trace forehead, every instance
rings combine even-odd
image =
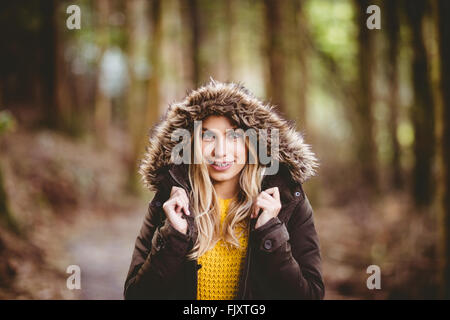
[[[216,131],[224,131],[224,132],[228,129],[237,129],[238,127],[232,120],[227,117],[223,116],[218,116],[214,115],[208,117],[202,121],[202,129],[203,131],[207,130]]]

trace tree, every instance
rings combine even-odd
[[[356,16],[359,33],[358,34],[358,85],[357,83],[358,91],[356,95],[356,121],[355,125],[358,144],[357,149],[358,157],[362,167],[362,172],[366,179],[370,184],[373,190],[378,190],[377,163],[377,150],[375,140],[375,132],[373,116],[374,102],[374,88],[373,84],[374,78],[374,49],[373,38],[375,30],[369,30],[366,26],[366,21],[367,17],[366,12],[367,7],[371,4],[369,0],[355,0]]]
[[[10,208],[6,188],[4,184],[4,180],[3,176],[2,165],[0,161],[0,222],[10,230],[17,233],[20,233],[20,231],[16,221]],[[15,125],[15,120],[9,112],[5,111],[0,111],[0,138],[5,133],[14,129]]]
[[[307,96],[309,77],[308,61],[309,53],[309,47],[308,38],[309,34],[308,25],[304,11],[304,0],[294,0],[293,3],[294,24],[293,26],[295,38],[292,40],[295,44],[295,56],[298,60],[299,65],[298,70],[296,70],[300,77],[298,84],[298,89],[296,93],[298,113],[300,120],[301,127],[308,133],[306,118],[307,116]]]
[[[412,69],[414,102],[411,111],[411,115],[414,128],[414,155],[415,161],[413,174],[414,180],[413,194],[416,204],[423,206],[430,204],[434,192],[432,180],[432,166],[434,155],[435,142],[434,135],[434,105],[429,74],[430,69],[424,40],[424,35],[422,26],[425,16],[429,9],[425,0],[412,0],[405,2],[406,14],[412,36],[411,43],[413,52]]]
[[[141,154],[145,144],[145,131],[147,124],[146,118],[141,115],[147,113],[146,97],[148,86],[148,82],[140,77],[135,67],[141,59],[145,59],[144,54],[147,55],[142,48],[144,43],[149,43],[146,31],[144,36],[140,30],[145,30],[148,28],[147,19],[148,2],[144,0],[131,0],[126,2],[126,11],[127,42],[126,49],[129,63],[128,67],[129,73],[129,86],[127,94],[126,108],[127,130],[130,137],[130,152],[128,162],[128,189],[132,192],[137,192],[138,182],[138,166],[137,168],[138,159]],[[157,48],[151,48],[157,50]]]
[[[111,118],[111,102],[110,100],[101,89],[100,80],[101,82],[100,72],[97,72],[97,82],[95,102],[95,106],[94,125],[98,146],[104,146],[107,139]],[[109,37],[110,39],[108,21],[110,13],[110,2],[107,0],[99,0],[95,2],[98,18],[98,24],[97,29],[100,51],[100,63],[102,60],[109,43]]]
[[[266,81],[266,95],[271,101],[273,103],[278,106],[279,110],[284,112],[285,104],[284,88],[285,70],[283,32],[282,23],[283,19],[282,15],[283,11],[283,2],[272,0],[265,0],[265,4],[264,8],[265,12],[265,30],[267,37],[266,48],[265,48],[268,61],[268,73]]]
[[[200,48],[202,40],[201,19],[199,4],[199,0],[180,0],[181,17],[182,17],[183,24],[188,31],[187,36],[189,40],[185,61],[190,80],[192,86],[197,87],[201,84],[201,61]]]
[[[229,0],[225,2],[225,56],[225,60],[228,80],[232,80],[234,77],[234,71],[236,60],[234,46],[237,40],[237,35],[238,33],[235,26],[236,22],[236,0]]]
[[[442,240],[444,245],[443,269],[444,276],[443,287],[443,298],[450,299],[450,89],[450,62],[448,59],[450,56],[450,21],[448,17],[450,16],[450,2],[446,0],[439,0],[438,5],[438,24],[439,36],[438,36],[441,73],[441,89],[443,105],[442,129],[442,135],[441,146],[443,175],[439,178],[443,187],[442,200],[442,217],[444,236]]]
[[[396,188],[400,188],[403,184],[402,177],[402,171],[400,161],[400,146],[397,138],[399,103],[399,77],[398,66],[399,44],[399,31],[400,27],[398,9],[398,1],[384,1],[385,8],[384,13],[386,28],[384,29],[387,39],[387,57],[386,61],[388,86],[389,90],[388,96],[389,118],[388,129],[390,134],[392,153],[390,161],[392,185]]]
[[[42,20],[41,43],[43,52],[42,57],[41,71],[43,90],[44,122],[47,127],[54,128],[58,127],[57,98],[57,73],[56,64],[58,47],[57,46],[57,38],[56,11],[57,4],[56,0],[40,2],[40,13]]]

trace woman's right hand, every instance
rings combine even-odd
[[[186,193],[184,189],[179,187],[173,186],[170,195],[169,199],[163,204],[163,209],[172,226],[177,230],[184,234],[187,234],[187,220],[182,217],[182,209],[186,215],[190,215],[189,208],[189,200]]]

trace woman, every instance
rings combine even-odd
[[[270,105],[265,105],[246,90],[241,84],[213,82],[190,93],[182,102],[170,106],[163,120],[154,128],[140,172],[147,187],[156,193],[150,204],[136,242],[124,290],[124,299],[323,299],[324,293],[319,242],[314,225],[312,208],[302,188],[302,183],[315,174],[317,160],[300,133],[296,132],[292,124],[281,118]],[[180,130],[188,132],[190,139],[180,144]],[[263,160],[261,150],[269,154],[270,163]],[[175,159],[182,154],[183,162]]]

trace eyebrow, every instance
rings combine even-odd
[[[207,130],[213,130],[205,127],[202,127],[202,132],[206,131]],[[236,126],[231,127],[233,128],[228,128],[224,130],[231,129],[237,129],[240,127]]]

